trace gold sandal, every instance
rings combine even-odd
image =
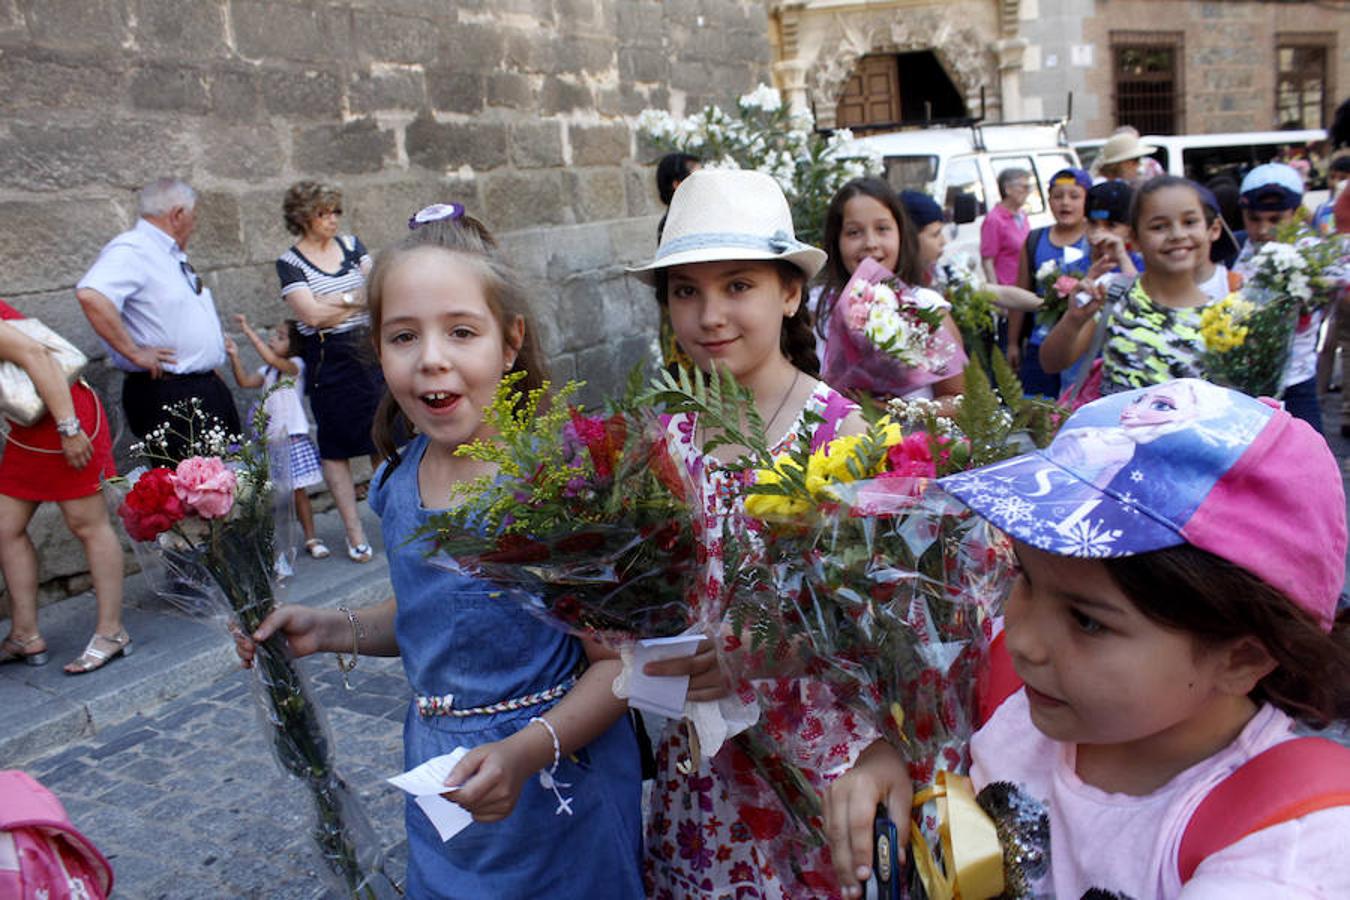
[[[4,663],[21,661],[30,666],[38,666],[45,665],[50,658],[46,648],[36,652],[27,652],[26,648],[43,641],[42,636],[36,633],[25,639],[16,638],[11,634],[0,643],[0,663]]]
[[[135,648],[125,628],[112,637],[94,633],[81,656],[69,663],[63,670],[68,674],[82,674],[99,669],[119,656],[130,656]],[[96,645],[99,640],[116,647],[112,652],[103,651]]]

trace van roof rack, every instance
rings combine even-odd
[[[1054,126],[1058,128],[1057,143],[1062,146],[1068,146],[1067,123],[1072,119],[1073,95],[1070,90],[1067,99],[1067,108],[1065,116],[993,122],[985,122],[985,89],[981,86],[980,97],[980,115],[933,119],[927,114],[932,107],[925,101],[925,118],[921,120],[873,123],[849,126],[849,130],[856,134],[883,132],[887,133],[924,130],[934,128],[970,128],[972,133],[972,143],[976,150],[986,150],[983,131],[987,127],[995,128],[1021,126]],[[817,128],[818,133],[828,136],[838,129],[828,128]]]

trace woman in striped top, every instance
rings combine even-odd
[[[286,228],[300,238],[276,261],[282,296],[299,323],[306,374],[306,389],[317,426],[317,438],[323,473],[344,524],[349,559],[362,564],[374,556],[359,517],[350,458],[370,454],[373,469],[378,463],[370,429],[385,385],[371,346],[365,286],[372,259],[355,235],[339,234],[342,195],[335,187],[305,180],[289,188],[283,206]]]

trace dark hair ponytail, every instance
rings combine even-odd
[[[799,295],[797,308],[792,316],[784,318],[780,335],[780,349],[794,367],[814,377],[819,376],[820,368],[815,331],[812,325],[812,318],[807,302],[807,279],[802,270],[790,263],[779,260],[777,264],[779,276],[785,285],[795,284]]]

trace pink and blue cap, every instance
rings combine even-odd
[[[1049,447],[941,480],[941,486],[1014,538],[1051,553],[1082,558],[1130,556],[1188,543],[1236,564],[1286,595],[1327,630],[1331,627],[1344,580],[1347,539],[1345,498],[1339,466],[1321,434],[1271,403],[1196,379],[1184,379],[1111,395],[1079,408],[1065,423]]]

